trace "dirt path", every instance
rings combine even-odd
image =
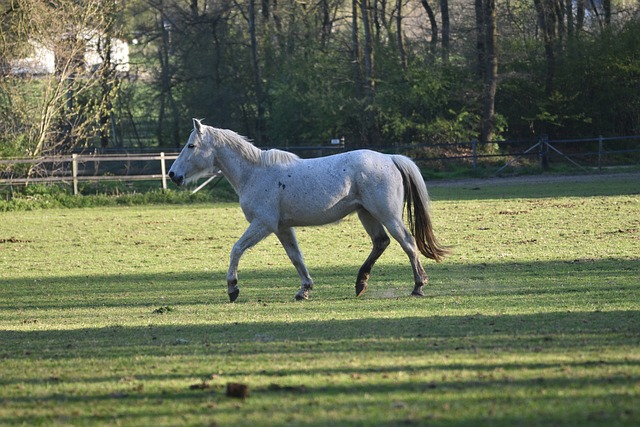
[[[640,171],[616,173],[601,173],[574,175],[536,175],[509,177],[477,178],[469,179],[447,180],[439,180],[427,181],[428,188],[447,187],[457,187],[480,186],[492,185],[493,186],[505,185],[528,184],[563,183],[564,182],[592,182],[632,180],[637,182],[640,189]]]

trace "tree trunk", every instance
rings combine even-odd
[[[440,8],[442,17],[442,42],[441,40],[442,48],[442,60],[444,64],[449,64],[450,34],[450,22],[449,13],[448,0],[440,0]]]
[[[364,39],[363,59],[364,65],[364,90],[367,101],[372,102],[373,100],[374,86],[375,86],[374,79],[374,67],[373,44],[373,38],[369,10],[369,0],[360,0],[361,7],[362,23]]]
[[[190,10],[193,18],[196,19],[199,17],[199,13],[198,0],[191,0],[190,5]]]
[[[599,26],[602,30],[603,25],[602,20],[600,16],[600,12],[598,11],[598,7],[595,2],[595,0],[589,0],[591,5],[591,8],[590,12],[595,16]]]
[[[322,19],[321,32],[321,46],[323,50],[327,45],[330,37],[333,24],[331,17],[330,10],[330,6],[328,0],[321,0],[321,15]]]
[[[611,0],[603,0],[602,3],[603,4],[604,20],[605,28],[608,29],[610,28],[611,21],[612,7]]]
[[[585,10],[585,1],[587,0],[577,0],[576,19],[576,33],[579,37],[580,32],[582,31],[584,26]]]
[[[486,30],[485,17],[484,0],[475,0],[474,2],[476,23],[476,73],[479,79],[484,79],[486,71]]]
[[[265,124],[264,119],[265,115],[264,98],[264,94],[262,82],[261,68],[260,66],[256,31],[255,0],[249,0],[248,15],[250,40],[251,44],[251,52],[256,98],[257,117],[255,141],[260,145],[263,142],[265,130]]]
[[[161,43],[158,47],[158,54],[160,66],[160,83],[161,87],[160,102],[160,107],[158,121],[158,139],[161,145],[164,145],[165,134],[163,124],[165,120],[166,112],[166,104],[168,104],[171,117],[171,127],[170,131],[172,144],[177,147],[181,146],[179,130],[179,115],[176,103],[173,95],[172,72],[170,59],[171,51],[171,41],[169,29],[165,24],[164,13],[161,2],[160,14],[157,19],[157,25],[161,35]]]
[[[107,33],[104,38],[100,37],[100,42],[103,53],[100,77],[101,81],[101,102],[99,106],[99,125],[100,144],[102,148],[108,147],[109,143],[110,120],[112,115],[112,102],[111,100],[113,84],[112,77],[113,71],[111,57],[111,36]]]
[[[404,71],[406,72],[408,68],[407,56],[405,47],[402,26],[402,18],[403,20],[402,10],[403,0],[397,0],[397,14],[396,18],[397,34],[397,40],[400,58],[401,65]]]
[[[359,32],[359,22],[358,15],[359,17],[358,0],[352,0],[352,59],[354,78],[354,89],[355,97],[359,99],[361,97],[362,89],[362,72],[360,58],[361,50]]]
[[[534,4],[538,15],[538,22],[543,34],[543,38],[546,62],[545,93],[549,97],[553,92],[553,88],[555,72],[556,56],[555,48],[556,40],[556,17],[553,4],[553,0],[534,0]]]
[[[573,1],[568,1],[565,5],[565,11],[567,26],[566,24],[567,32],[567,36],[569,39],[573,38],[575,33],[574,28],[575,26],[573,14]]]
[[[433,10],[427,0],[421,0],[421,3],[427,14],[430,23],[431,29],[431,38],[430,42],[431,50],[431,55],[434,56],[436,51],[436,48],[438,40],[438,27]]]
[[[483,106],[481,133],[479,139],[481,143],[488,143],[493,141],[495,132],[495,97],[497,88],[498,68],[498,63],[495,46],[497,37],[496,24],[496,0],[484,0],[484,21],[486,25],[485,36],[485,58],[486,62],[484,83]]]
[[[373,37],[371,25],[369,0],[360,0],[364,41],[363,57],[364,67],[364,94],[365,98],[364,111],[364,136],[366,145],[376,146],[376,142],[374,127],[374,121],[375,117],[373,107],[375,95],[374,62]]]

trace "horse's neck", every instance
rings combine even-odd
[[[214,162],[215,166],[219,168],[238,194],[242,192],[256,165],[240,151],[236,149],[238,147],[222,144],[216,148],[216,154]]]

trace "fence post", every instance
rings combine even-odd
[[[165,152],[161,152],[160,155],[161,164],[162,182],[162,189],[165,190],[167,189],[166,174],[165,156]]]
[[[547,170],[549,166],[549,156],[548,135],[543,135],[539,141],[540,145],[540,165],[542,170]]]
[[[598,139],[598,170],[601,171],[602,169],[603,146],[603,137],[601,134]]]
[[[73,194],[76,195],[78,194],[78,178],[77,174],[78,170],[77,163],[77,157],[78,157],[76,153],[72,153],[72,167],[73,187]]]
[[[472,141],[472,152],[473,160],[472,158],[473,164],[473,171],[475,172],[477,169],[477,142],[479,142],[475,139],[473,140]]]

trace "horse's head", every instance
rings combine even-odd
[[[213,144],[207,142],[209,137],[206,131],[206,126],[202,124],[199,120],[193,118],[194,128],[187,143],[183,148],[180,154],[169,170],[168,176],[176,185],[180,186],[188,182],[196,180],[200,177],[214,171],[214,149]]]

